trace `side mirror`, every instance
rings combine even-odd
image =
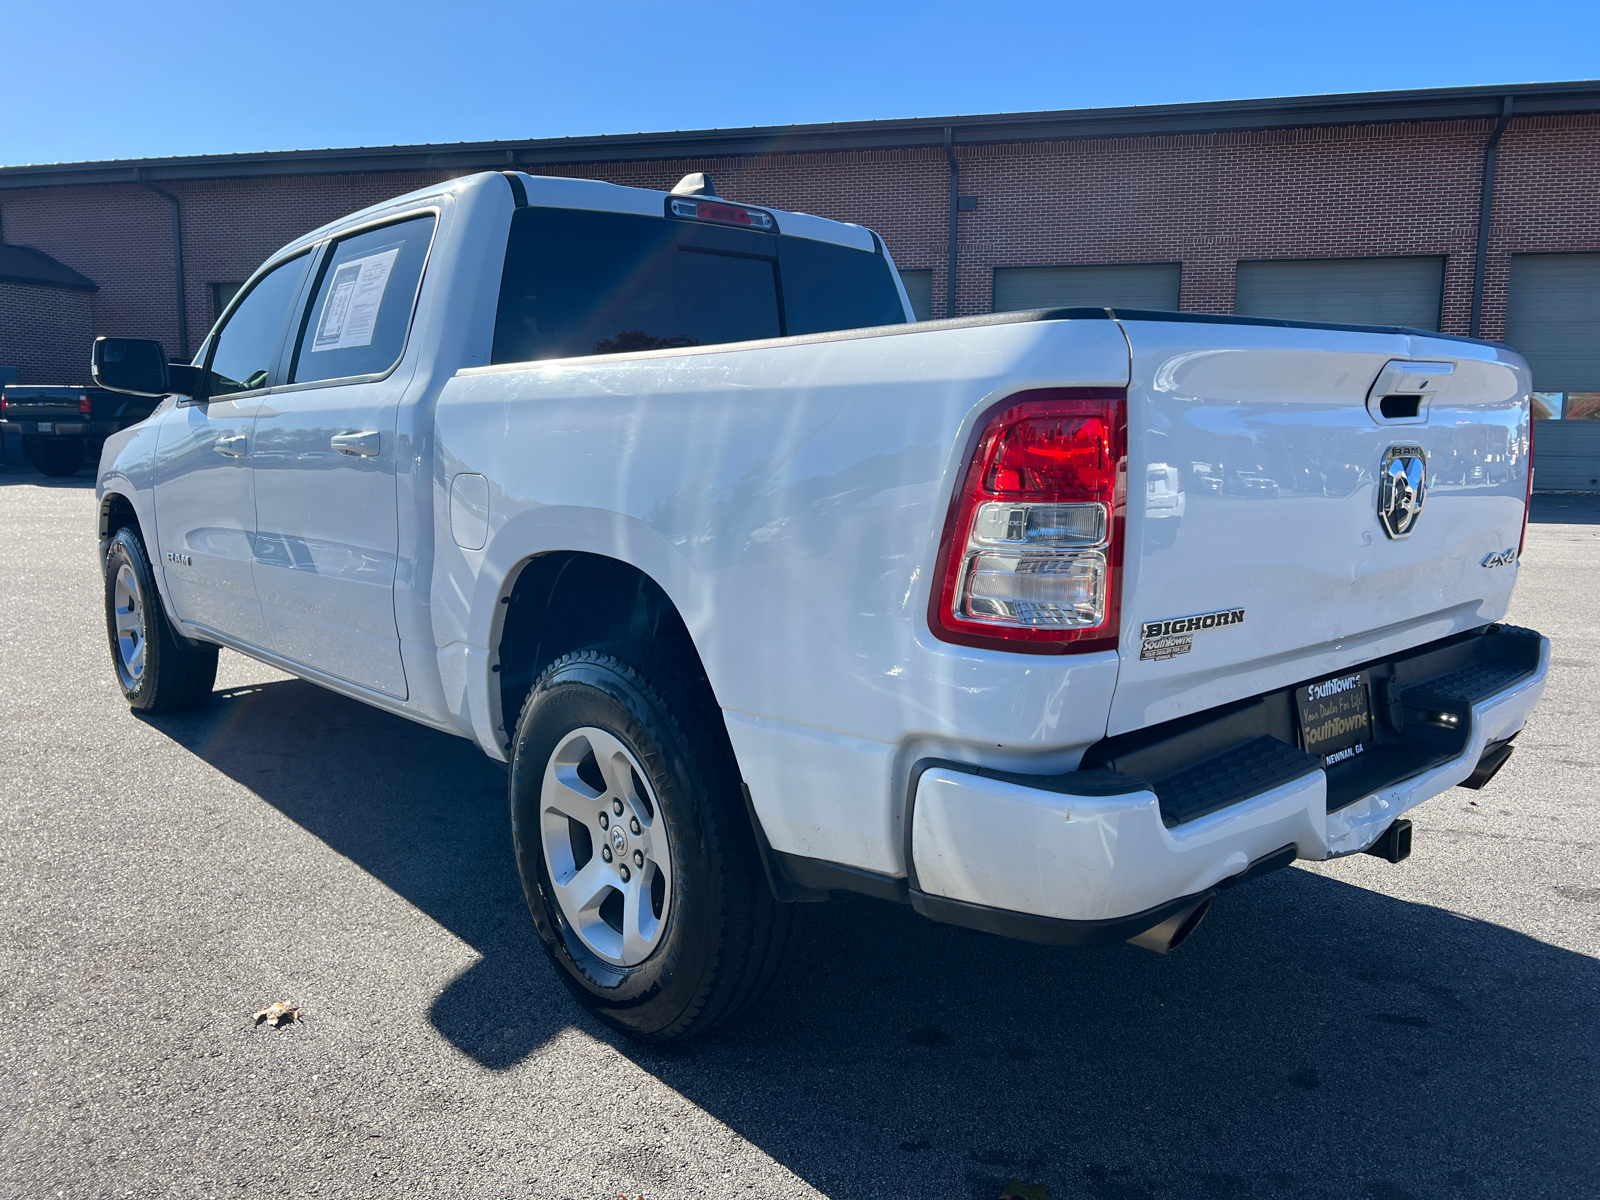
[[[93,381],[97,386],[110,390],[142,396],[157,397],[170,394],[168,364],[164,348],[159,341],[127,338],[97,337],[93,343],[91,369]]]
[[[163,397],[170,394],[194,395],[201,375],[198,368],[181,364],[169,364],[162,343],[152,340],[108,337],[98,337],[93,344],[91,366],[92,381],[98,386],[109,390],[146,397]]]

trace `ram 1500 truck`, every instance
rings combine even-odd
[[[1176,946],[1223,891],[1292,862],[1370,851],[1397,862],[1410,850],[1409,808],[1456,785],[1481,786],[1506,759],[1546,680],[1548,641],[1501,622],[1516,580],[1529,491],[1530,372],[1506,347],[1419,331],[1099,309],[1032,311],[915,324],[889,252],[867,228],[722,199],[693,175],[671,193],[490,172],[417,191],[305,235],[269,258],[223,314],[191,366],[168,365],[158,343],[101,339],[92,357],[101,384],[163,398],[153,418],[107,440],[98,480],[111,661],[131,705],[153,712],[202,702],[222,645],[383,709],[467,738],[509,766],[510,829],[529,911],[563,981],[601,1018],[639,1037],[666,1041],[712,1027],[750,1003],[775,974],[801,905],[842,889],[907,903],[929,918],[1047,943]]]
[[[23,385],[12,384],[0,389],[0,437],[13,433],[21,437],[25,457],[43,474],[60,477],[74,475],[86,461],[97,461],[106,436],[145,420],[156,406],[153,398],[131,396],[96,387]]]

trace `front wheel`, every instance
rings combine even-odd
[[[795,930],[796,906],[778,903],[769,890],[742,798],[737,768],[715,703],[691,653],[673,643],[630,642],[577,651],[557,661],[538,679],[522,711],[513,754],[510,802],[515,855],[530,914],[563,980],[580,1002],[608,1025],[645,1040],[666,1043],[700,1033],[736,1015],[761,995],[778,971]]]
[[[154,713],[177,711],[198,707],[212,692],[218,664],[217,646],[191,644],[177,635],[166,617],[143,545],[134,530],[125,526],[112,538],[105,559],[105,606],[107,630],[114,669],[125,698],[133,709]]]

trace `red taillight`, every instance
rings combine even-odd
[[[983,427],[947,522],[930,601],[930,626],[945,641],[1041,653],[1075,653],[1116,648],[1120,605],[1126,430],[1125,393],[1119,389],[1054,389],[1016,395]]]
[[[1112,432],[1109,414],[1090,410],[1096,401],[1081,401],[1071,406],[1057,406],[1051,411],[1013,417],[996,438],[991,460],[983,478],[985,488],[997,496],[1048,499],[1075,499],[1103,492],[1114,483],[1115,464],[1111,457]]]
[[[80,394],[78,401],[78,410],[80,414],[86,416],[91,414],[91,403],[88,394]]]
[[[1531,507],[1531,497],[1534,472],[1533,456],[1535,423],[1530,410],[1528,447],[1527,448],[1527,475],[1524,514],[1521,533],[1518,546],[1518,559],[1520,560],[1526,538],[1526,533]]]

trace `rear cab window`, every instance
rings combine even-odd
[[[716,344],[905,322],[905,316],[888,260],[881,254],[814,240],[729,226],[633,214],[528,206],[514,213],[503,274],[491,362],[504,363]]]

